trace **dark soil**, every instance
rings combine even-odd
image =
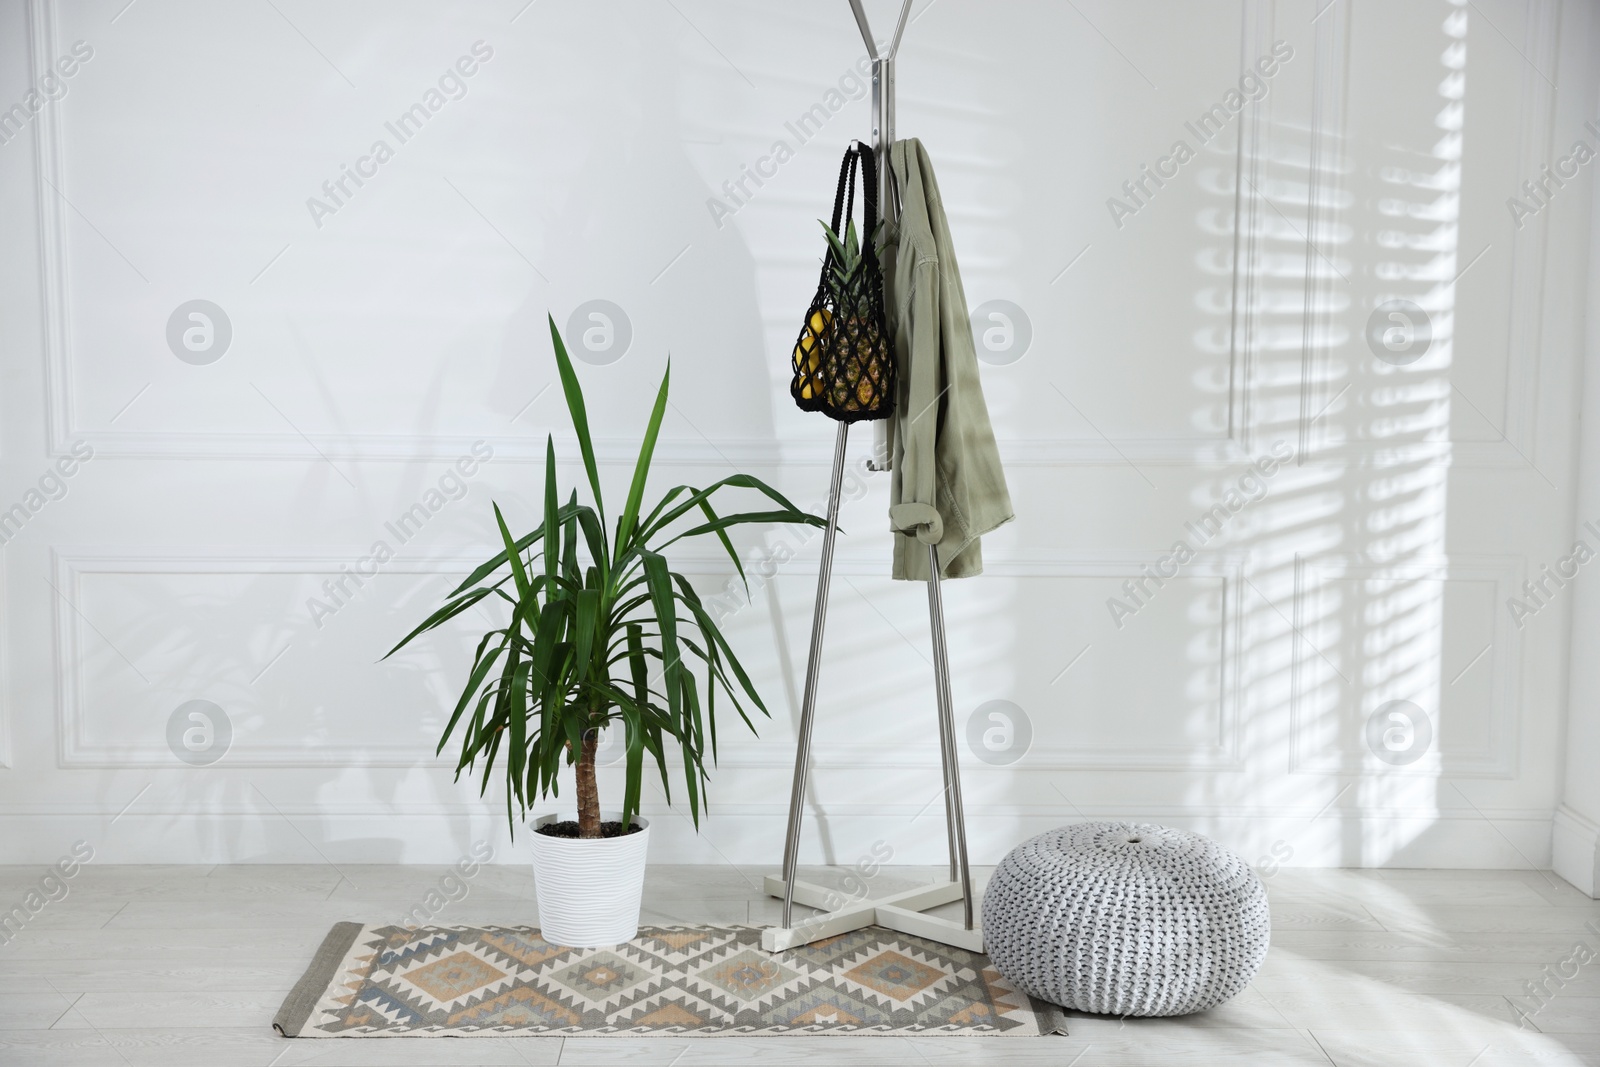
[[[560,821],[538,828],[536,832],[543,835],[567,838],[580,838],[579,823],[575,821]],[[643,829],[636,823],[624,830],[621,821],[607,821],[601,823],[601,837],[611,838],[639,832]]]

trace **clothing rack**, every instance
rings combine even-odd
[[[807,788],[821,658],[849,425],[838,423],[804,691],[781,877],[766,877],[766,893],[783,899],[782,926],[763,930],[763,947],[768,951],[780,951],[874,925],[975,951],[982,951],[982,931],[975,918],[960,785],[937,546],[929,544],[928,599],[942,763],[949,857],[949,879],[876,899],[863,899],[829,911],[836,891],[797,878],[798,851]],[[906,24],[912,0],[903,0],[895,30],[885,53],[880,54],[860,0],[848,0],[872,62],[872,147],[878,163],[879,198],[885,222],[898,220],[899,208],[888,156],[895,134],[895,58]],[[964,905],[963,923],[924,914],[926,910],[960,899]],[[798,925],[793,922],[794,902],[824,911]]]

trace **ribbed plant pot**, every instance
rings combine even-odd
[[[536,832],[541,827],[556,822],[577,820],[576,813],[557,813],[535,819],[531,836],[538,911],[542,938],[553,944],[575,947],[599,947],[619,944],[635,938],[638,929],[647,853],[649,824],[642,816],[633,819],[640,831],[619,837],[592,839],[554,837]],[[602,812],[602,821],[622,821],[620,812]]]

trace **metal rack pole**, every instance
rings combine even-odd
[[[783,864],[783,874],[786,884],[783,912],[783,927],[792,927],[792,910],[799,841],[808,774],[819,672],[837,526],[849,424],[841,421],[838,426],[830,487],[827,520],[824,536],[810,643]]]
[[[803,811],[808,779],[820,664],[849,425],[841,422],[838,427],[808,660],[782,870],[784,885],[783,928],[791,929]],[[960,885],[966,931],[974,930],[974,908],[961,790],[937,545],[929,545],[928,594],[949,853],[950,881]],[[860,0],[848,0],[872,62],[872,145],[879,168],[879,201],[885,223],[897,220],[899,207],[890,169],[889,150],[895,135],[894,59],[906,25],[912,0],[904,0],[888,51],[880,54]]]
[[[940,569],[937,546],[930,543],[928,593],[942,757],[945,781],[945,801],[951,849],[951,880],[961,884],[965,929],[972,930],[974,925],[974,911],[961,790],[945,629],[942,605]]]

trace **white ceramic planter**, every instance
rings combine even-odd
[[[615,945],[633,939],[637,934],[647,853],[649,824],[643,817],[634,817],[641,830],[621,837],[594,839],[561,838],[537,833],[538,828],[554,822],[576,820],[576,813],[560,813],[539,817],[532,825],[531,839],[541,935],[549,943],[577,947],[595,947]],[[602,812],[603,821],[621,821],[620,812]]]

